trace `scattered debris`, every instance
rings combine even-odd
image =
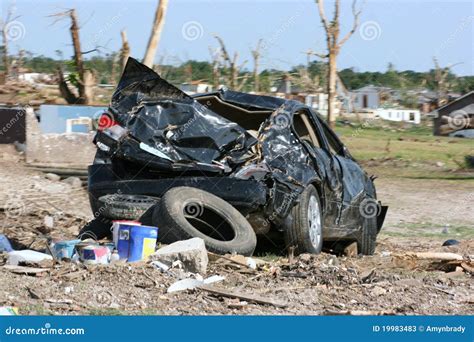
[[[14,307],[0,307],[0,316],[7,316],[18,315],[18,308]]]
[[[50,180],[53,181],[59,181],[61,177],[59,175],[52,173],[46,173],[45,176],[45,178]]]
[[[464,260],[463,256],[454,253],[442,252],[419,252],[417,253],[409,253],[406,255],[411,256],[412,256],[419,259],[431,259],[448,261],[459,260]]]
[[[199,288],[205,291],[216,295],[225,297],[236,298],[250,302],[255,302],[253,303],[261,304],[272,305],[276,307],[283,308],[287,306],[287,303],[266,298],[256,295],[247,294],[234,290],[233,291],[229,290],[222,289],[207,285],[199,286]]]
[[[448,246],[459,245],[460,242],[457,240],[453,239],[449,239],[445,241],[442,245],[443,246]]]
[[[29,267],[13,265],[4,265],[3,268],[10,271],[11,272],[19,274],[36,275],[46,272],[47,272],[51,270],[48,268],[41,268]]]
[[[78,177],[69,177],[65,179],[64,178],[63,182],[68,184],[71,185],[72,188],[78,188],[82,187],[82,182],[80,178]]]
[[[6,236],[2,234],[0,234],[0,253],[5,252],[11,252],[13,249],[10,243],[10,242]]]
[[[51,260],[53,259],[51,255],[46,254],[31,250],[22,250],[20,251],[12,251],[8,253],[8,257],[7,264],[10,265],[17,265],[22,262],[40,262],[44,260]]]
[[[167,292],[169,293],[181,291],[190,289],[194,289],[201,286],[206,285],[225,280],[225,277],[215,275],[208,278],[201,280],[200,279],[186,278],[178,281],[174,283],[168,288]]]
[[[163,247],[158,250],[150,256],[151,260],[158,261],[169,266],[171,266],[177,260],[181,261],[184,267],[184,271],[202,274],[206,274],[208,263],[208,257],[206,248],[203,240],[199,238],[191,238],[193,239],[179,241]]]
[[[353,242],[344,248],[344,255],[348,257],[355,257],[358,255],[358,251],[357,242]]]

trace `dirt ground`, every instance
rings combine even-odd
[[[461,314],[474,314],[474,275],[464,271],[446,272],[456,270],[455,265],[418,260],[408,254],[414,252],[439,251],[459,253],[467,258],[474,254],[474,213],[472,203],[474,193],[472,180],[455,181],[447,180],[386,178],[376,180],[379,197],[391,207],[374,256],[368,257],[344,257],[323,253],[317,256],[303,255],[291,260],[284,256],[265,255],[259,256],[264,262],[255,270],[221,259],[211,259],[207,275],[220,275],[226,278],[214,287],[260,296],[279,303],[281,307],[222,297],[200,289],[190,290],[169,294],[166,289],[177,280],[187,275],[177,269],[167,274],[146,263],[85,266],[61,261],[49,267],[48,271],[34,275],[16,274],[0,266],[0,305],[18,307],[21,314],[163,314],[168,315],[247,314],[426,314],[430,315]],[[83,223],[92,217],[85,188],[75,188],[64,182],[48,180],[44,174],[26,167],[21,156],[9,146],[2,146],[0,150],[0,225],[0,232],[8,236],[16,248],[44,249],[48,237],[59,238],[73,238]],[[443,241],[451,238],[461,240],[460,246],[442,247]],[[45,216],[53,217],[54,224],[52,228],[45,226]],[[4,263],[4,257],[0,257],[0,265]]]

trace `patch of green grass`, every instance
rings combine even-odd
[[[436,178],[467,178],[474,179],[474,173],[466,170],[462,172],[451,172],[461,168],[464,164],[464,156],[474,154],[474,143],[469,139],[432,136],[431,128],[424,126],[414,127],[403,129],[396,127],[388,129],[372,126],[362,127],[337,126],[335,130],[341,139],[347,146],[354,157],[363,164],[369,163],[376,164],[366,166],[370,170],[377,170],[377,174],[400,177],[408,177],[421,178],[425,177]],[[383,160],[394,160],[396,167],[389,163],[384,163]]]
[[[426,223],[421,223],[419,224],[403,224],[397,225],[390,229],[381,231],[380,236],[395,237],[421,237],[445,239],[451,238],[460,239],[465,239],[474,238],[474,228],[467,226],[449,226],[447,234],[443,233],[444,226],[434,224]]]

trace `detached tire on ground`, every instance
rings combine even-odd
[[[155,209],[153,216],[153,222],[159,229],[158,240],[164,243],[170,243],[191,238],[198,237],[203,239],[208,250],[219,254],[236,253],[248,256],[253,254],[257,242],[256,235],[248,221],[231,205],[222,199],[210,193],[199,189],[188,187],[175,187],[166,192]]]
[[[300,196],[299,202],[293,207],[292,212],[293,221],[292,223],[285,232],[285,243],[287,247],[294,246],[297,253],[310,253],[317,254],[321,252],[323,244],[323,238],[322,234],[323,228],[323,217],[319,195],[316,189],[313,185],[309,185]]]
[[[112,220],[120,220],[124,219],[133,220],[137,220],[145,214],[150,207],[156,204],[159,200],[158,198],[142,195],[114,194],[108,194],[110,195],[101,196],[98,201],[100,205],[101,215]]]

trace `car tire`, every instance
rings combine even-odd
[[[101,196],[98,201],[100,206],[101,215],[112,220],[139,220],[149,208],[157,203],[159,199],[154,197],[141,195],[115,194],[108,194],[110,195]]]
[[[241,213],[226,201],[212,194],[202,190],[190,187],[175,187],[165,193],[153,213],[153,224],[159,228],[158,240],[167,244],[196,237],[202,238],[208,250],[219,254],[234,253],[249,256],[254,252],[257,242],[256,235],[249,223]]]
[[[323,215],[320,202],[320,198],[317,190],[313,185],[309,185],[300,196],[299,202],[292,208],[292,223],[285,231],[285,243],[287,247],[294,246],[297,253],[308,253],[317,254],[321,252],[323,245],[323,238],[322,234],[323,230]]]
[[[107,218],[99,216],[88,222],[80,231],[78,237],[79,239],[84,240],[90,238],[96,240],[100,240],[104,238],[112,236],[111,228],[112,224],[111,220]]]
[[[376,246],[377,228],[377,217],[375,216],[373,217],[366,217],[363,221],[361,234],[360,238],[358,242],[358,253],[365,255],[373,255],[375,251]]]

